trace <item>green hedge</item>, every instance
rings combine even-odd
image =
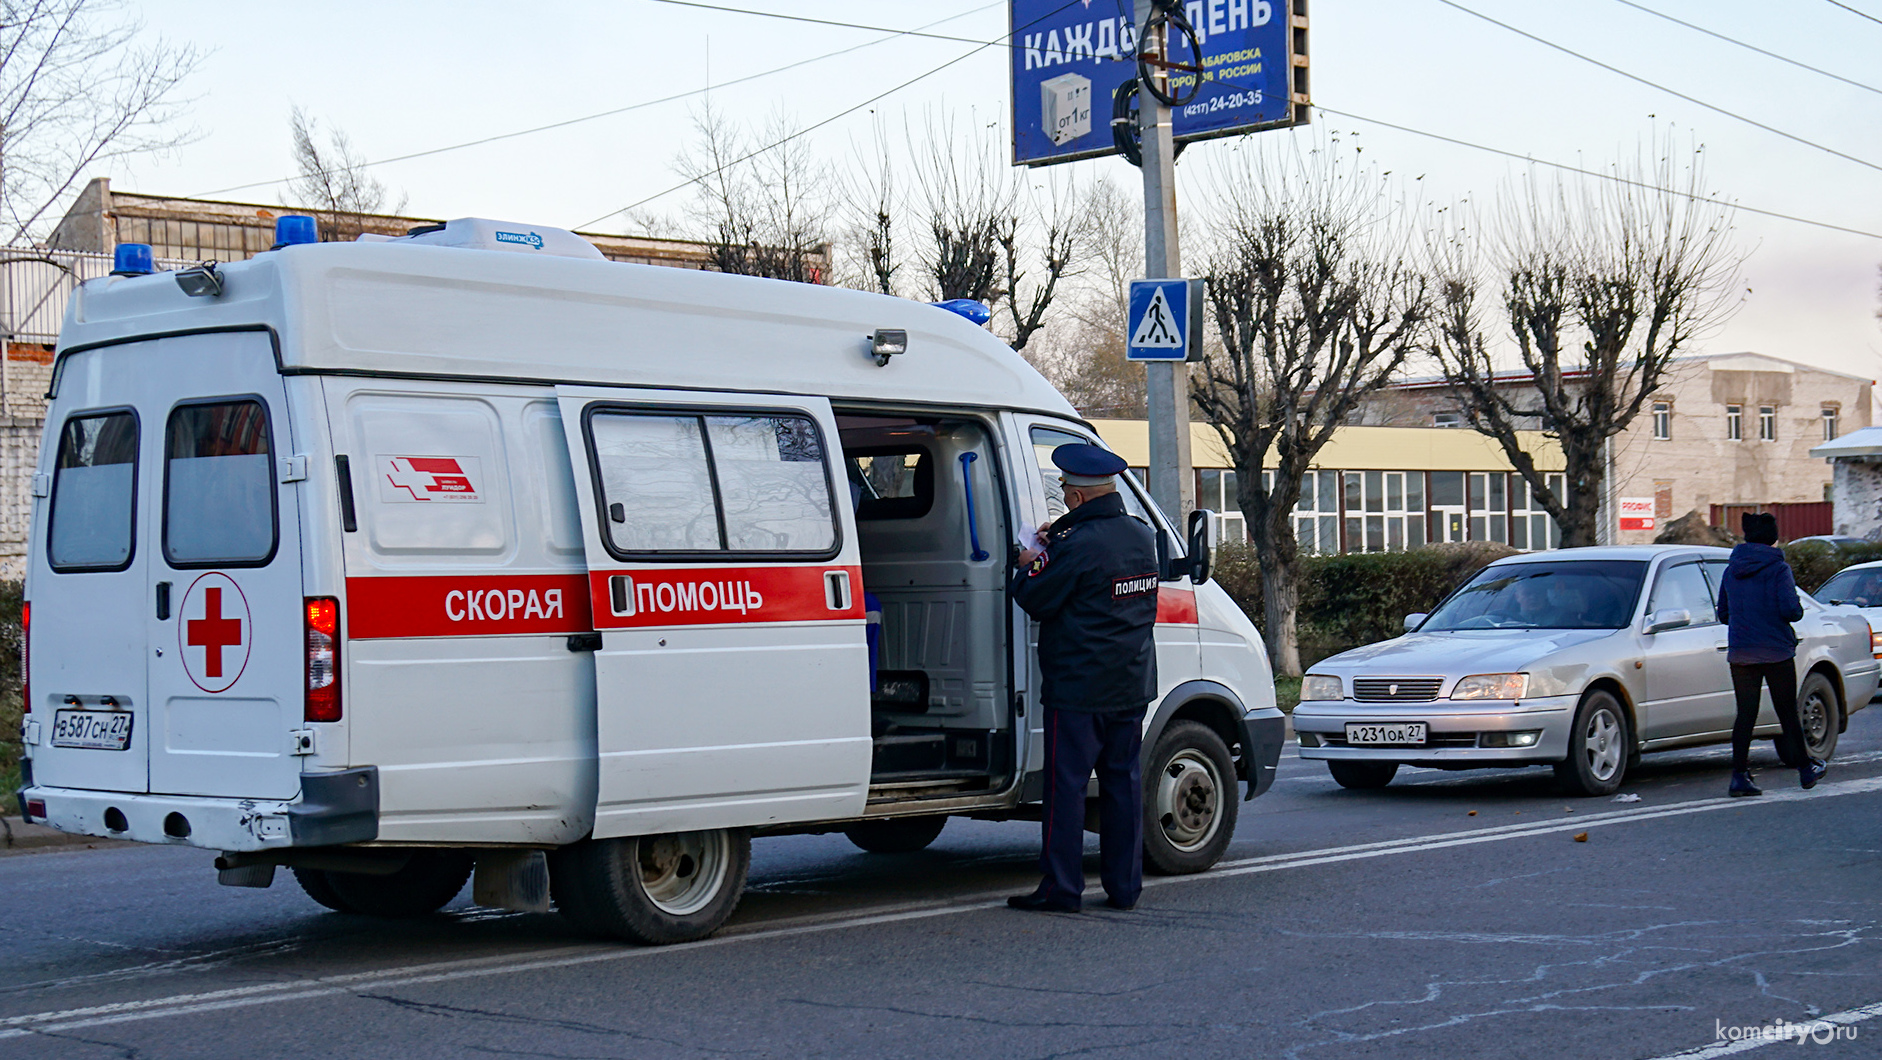
[[[0,581],[0,797],[4,797],[0,812],[9,815],[15,812],[11,796],[19,787],[19,765],[22,712],[21,689],[22,636],[21,617],[23,585],[20,581]]]
[[[1792,568],[1797,586],[1807,592],[1814,593],[1831,575],[1848,566],[1882,559],[1882,544],[1870,543],[1834,547],[1822,542],[1808,542],[1800,544],[1786,544],[1783,549]]]

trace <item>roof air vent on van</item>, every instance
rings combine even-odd
[[[586,240],[567,230],[477,218],[460,218],[438,225],[423,226],[412,229],[408,235],[391,242],[501,251],[539,255],[605,260],[601,252]]]

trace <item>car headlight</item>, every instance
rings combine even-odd
[[[1315,700],[1341,700],[1343,696],[1342,680],[1338,676],[1318,675],[1308,675],[1303,680],[1299,697],[1302,701]]]
[[[1526,692],[1528,674],[1524,673],[1469,675],[1457,681],[1450,696],[1454,700],[1475,699],[1520,700]]]

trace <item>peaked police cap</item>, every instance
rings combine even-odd
[[[1083,443],[1071,443],[1056,447],[1052,454],[1052,461],[1064,474],[1064,482],[1068,485],[1078,486],[1101,485],[1127,469],[1127,464],[1122,458],[1097,446]]]

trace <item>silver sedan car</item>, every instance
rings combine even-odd
[[[1714,598],[1729,555],[1725,549],[1681,546],[1628,546],[1573,549],[1508,557],[1486,567],[1430,614],[1407,615],[1404,636],[1332,656],[1309,669],[1293,719],[1303,758],[1327,760],[1332,776],[1345,787],[1374,788],[1388,784],[1401,764],[1450,769],[1551,765],[1567,790],[1589,796],[1613,793],[1642,752],[1729,741],[1736,708],[1726,658],[1726,627],[1716,620]],[[1828,760],[1850,712],[1865,706],[1878,688],[1878,666],[1868,622],[1851,608],[1827,607],[1800,593],[1805,617],[1797,623],[1799,702],[1809,754]],[[1779,730],[1767,693],[1756,735],[1774,737]]]

